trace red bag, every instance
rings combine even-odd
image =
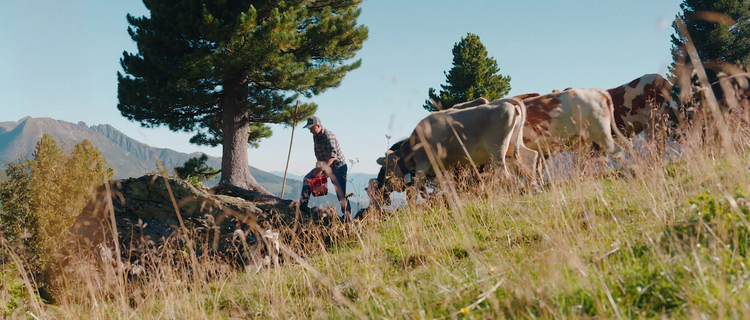
[[[321,175],[308,179],[307,182],[310,185],[312,193],[312,196],[317,197],[324,196],[328,194],[328,179],[326,175]]]

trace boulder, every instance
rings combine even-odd
[[[100,254],[103,248],[110,250],[114,248],[114,238],[118,241],[121,257],[133,262],[150,250],[157,249],[172,244],[193,246],[197,254],[210,253],[238,258],[238,249],[243,245],[255,243],[271,230],[298,230],[299,212],[295,207],[295,202],[231,186],[221,185],[209,190],[197,188],[185,181],[154,175],[147,175],[142,177],[119,180],[112,180],[98,188],[96,194],[83,210],[70,229],[66,248],[68,252],[91,252]],[[118,234],[113,236],[114,229]]]

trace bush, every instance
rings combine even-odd
[[[203,154],[199,157],[195,157],[191,158],[184,163],[183,166],[175,167],[174,170],[179,178],[187,181],[197,187],[203,187],[206,181],[211,179],[218,175],[221,171],[212,168],[206,165],[208,158],[207,154]]]

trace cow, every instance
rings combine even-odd
[[[383,175],[383,184],[378,181],[377,185],[383,185],[387,195],[394,188],[387,177],[405,178],[409,181],[412,174],[416,175],[414,182],[416,190],[426,176],[434,175],[432,160],[438,162],[442,168],[450,168],[456,165],[483,164],[491,161],[502,168],[503,172],[509,174],[505,158],[512,156],[520,170],[526,173],[530,180],[534,179],[537,152],[525,147],[523,143],[525,116],[526,109],[521,99],[510,98],[496,100],[490,103],[466,108],[454,108],[432,113],[418,123],[409,138],[399,142],[397,150],[389,150],[385,156],[378,159]]]
[[[395,185],[390,183],[386,184],[385,162],[384,157],[379,171],[377,179],[370,179],[367,191],[371,200],[371,205],[378,205],[382,203],[388,206],[389,202],[389,196],[392,191],[403,191],[403,185]],[[477,99],[462,103],[456,104],[451,108],[458,110],[477,106],[489,103],[487,99],[481,97]],[[401,146],[407,139],[403,139],[393,144],[386,153],[389,154],[393,153],[399,150]],[[403,165],[403,161],[399,164]]]
[[[369,187],[373,189],[382,190],[385,188],[386,173],[385,172],[385,161],[384,159],[382,164],[381,162],[381,168],[376,179],[371,179]],[[490,103],[486,98],[481,97],[474,100],[462,103],[456,104],[451,108],[456,110],[468,108]],[[404,139],[399,141],[398,141],[391,146],[387,152],[387,154],[393,153],[399,150],[404,141],[408,139]],[[390,186],[388,190],[384,190],[384,193],[387,194],[394,190]]]
[[[672,86],[668,81],[658,74],[646,74],[623,85],[613,88],[607,90],[613,100],[615,121],[618,129],[627,137],[632,137],[645,131],[647,138],[654,139],[655,122],[657,118],[666,115],[673,110],[671,108],[672,101],[671,94],[672,90]]]
[[[608,92],[601,89],[571,89],[569,90],[541,95],[530,94],[523,101],[527,108],[523,142],[528,148],[538,151],[544,158],[555,154],[564,146],[570,145],[572,141],[581,138],[588,140],[596,144],[605,151],[612,154],[620,151],[614,142],[613,136],[617,137],[627,144],[630,143],[615,125],[613,102]]]

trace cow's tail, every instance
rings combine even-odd
[[[601,94],[605,97],[606,105],[609,110],[610,122],[611,129],[614,135],[621,141],[628,151],[632,151],[632,142],[624,136],[624,134],[617,127],[616,120],[614,112],[614,105],[613,100],[610,94],[605,90],[600,90]]]
[[[521,158],[521,147],[523,144],[523,131],[524,123],[526,119],[526,110],[525,105],[521,99],[514,98],[513,104],[516,109],[516,118],[513,127],[514,132],[516,136],[516,141],[514,141],[514,156],[516,160],[520,163],[522,163]]]
[[[517,112],[516,119],[513,128],[516,135],[516,139],[514,142],[514,157],[521,172],[524,173],[533,180],[534,180],[536,156],[532,158],[531,168],[525,168],[524,156],[521,153],[524,147],[523,136],[524,136],[523,131],[526,120],[526,107],[522,99],[512,98],[515,100],[513,104],[516,108]]]

